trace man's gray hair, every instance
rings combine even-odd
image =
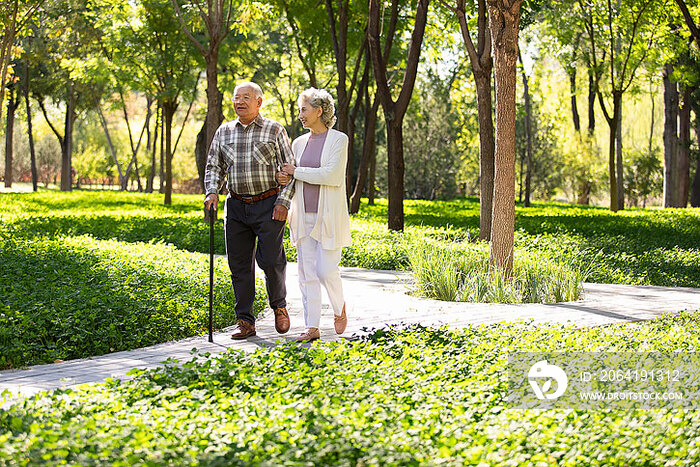
[[[317,89],[312,87],[307,89],[301,93],[297,102],[300,106],[302,102],[306,102],[314,108],[322,108],[321,120],[327,128],[331,128],[336,123],[334,100],[330,93],[323,89]]]
[[[257,84],[253,82],[249,81],[245,81],[237,84],[234,90],[234,95],[239,89],[248,87],[252,88],[256,97],[263,98],[263,93],[261,87]]]

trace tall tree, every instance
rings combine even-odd
[[[402,132],[403,118],[408,107],[415,83],[427,18],[429,0],[418,0],[414,25],[406,61],[406,66],[400,91],[396,100],[393,99],[387,72],[387,64],[380,50],[380,25],[382,16],[378,0],[370,0],[369,7],[369,44],[377,90],[384,114],[387,130],[388,180],[388,227],[392,230],[403,230],[404,224],[403,200],[404,194],[404,179],[403,133]],[[392,0],[392,10],[396,10],[398,0]]]
[[[516,71],[518,52],[518,39],[522,0],[487,0],[490,27],[494,50],[494,70],[496,85],[496,119],[495,138],[494,193],[491,234],[490,269],[498,271],[508,278],[512,276],[513,265],[515,172]]]
[[[380,103],[376,91],[371,99],[370,97],[368,77],[370,69],[365,69],[367,76],[363,76],[363,81],[367,79],[367,85],[363,86],[364,100],[364,122],[363,145],[362,152],[355,183],[350,200],[349,212],[352,214],[359,212],[361,197],[366,186],[372,159],[375,155],[376,147],[376,132],[377,114]],[[366,47],[367,53],[366,61],[370,61],[368,47]]]
[[[32,182],[33,192],[38,191],[38,177],[33,133],[32,116],[30,101],[29,82],[30,78],[29,65],[28,61],[25,57],[24,64],[23,91],[26,109],[27,126],[29,150],[30,150],[30,162]]]
[[[254,3],[230,0],[171,0],[183,31],[196,47],[203,57],[206,65],[207,92],[207,112],[205,121],[206,131],[206,139],[204,151],[200,151],[196,154],[198,170],[201,166],[200,175],[200,181],[203,185],[203,168],[205,164],[206,153],[216,131],[223,119],[221,95],[218,84],[218,70],[220,49],[224,41],[231,32],[243,32],[248,28],[248,23],[253,16]],[[182,9],[188,10],[188,14],[184,15]],[[197,37],[204,36],[204,41]]]
[[[47,3],[42,9],[34,31],[32,60],[40,65],[32,81],[34,94],[47,123],[58,140],[61,148],[61,173],[60,190],[69,192],[72,188],[73,167],[72,162],[74,126],[80,112],[89,108],[95,100],[95,94],[100,92],[100,86],[95,86],[89,73],[80,72],[89,56],[99,47],[102,33],[96,29],[91,7],[86,0],[57,0]],[[65,108],[62,131],[52,122],[46,107],[46,99]]]
[[[634,82],[637,70],[643,64],[652,45],[664,17],[662,6],[655,0],[619,0],[615,6],[611,0],[576,0],[576,6],[584,24],[591,51],[590,57],[596,81],[601,84],[604,74],[609,86],[608,96],[612,101],[610,111],[601,87],[597,91],[598,100],[609,127],[609,145],[608,150],[610,209],[615,212],[624,206],[623,200],[618,197],[618,181],[617,170],[621,171],[623,167],[617,167],[616,148],[617,129],[622,117],[622,97]]]
[[[9,86],[9,98],[7,102],[7,112],[5,138],[5,161],[4,186],[11,189],[13,180],[13,143],[15,115],[21,101],[21,95],[18,88],[19,84],[16,81]]]
[[[362,61],[362,57],[366,50],[367,32],[365,15],[359,16],[351,23],[355,25],[354,31],[350,31],[351,17],[353,12],[351,8],[350,0],[337,0],[337,13],[332,0],[325,0],[326,8],[330,25],[330,32],[335,58],[337,77],[336,89],[337,107],[337,128],[348,135],[349,139],[348,150],[348,162],[346,172],[346,185],[349,197],[352,189],[352,175],[354,151],[354,139],[355,121],[350,110],[352,98],[358,83],[358,75]],[[352,113],[356,115],[363,100],[363,88],[358,90],[355,105]],[[352,74],[348,84],[348,54],[354,52],[355,57]],[[352,38],[356,43],[360,36],[362,37],[360,45],[352,44]],[[368,85],[366,80],[360,82],[359,88]],[[369,64],[365,62],[365,68]]]
[[[665,116],[663,137],[664,141],[664,178],[663,205],[665,208],[678,206],[678,163],[677,159],[678,149],[678,106],[679,98],[677,85],[676,81],[672,79],[673,71],[673,64],[667,63],[664,68],[663,76],[664,90],[664,102]]]
[[[483,240],[490,240],[493,201],[494,155],[495,150],[491,85],[493,64],[491,36],[489,30],[486,0],[476,0],[476,31],[470,28],[474,6],[472,0],[468,11],[466,0],[454,0],[450,3],[442,0],[443,4],[454,12],[458,20],[461,34],[467,51],[476,88],[479,134],[480,188],[480,229],[479,238]]]
[[[106,31],[110,38],[110,46],[114,48],[113,60],[117,61],[122,74],[126,70],[132,70],[133,79],[127,83],[133,90],[140,90],[147,96],[152,96],[160,109],[162,118],[162,159],[161,167],[164,171],[161,181],[165,205],[171,204],[173,183],[172,162],[175,147],[172,132],[175,115],[183,98],[194,96],[198,74],[197,69],[201,64],[195,47],[172,12],[171,0],[143,0],[135,4],[127,0],[119,2],[112,1],[114,14],[121,18]],[[140,139],[131,138],[132,155],[130,159],[134,160],[133,154],[138,151]],[[125,85],[123,78],[118,79]],[[144,133],[145,125],[140,134]]]
[[[697,48],[700,48],[700,31],[694,19],[697,18],[700,6],[696,4],[689,7],[684,0],[675,0],[688,30]],[[690,202],[691,206],[696,207],[700,206],[700,158],[699,156],[694,180],[690,189]],[[665,176],[664,181],[664,204],[667,205],[667,197],[673,197],[670,193],[672,186],[667,186],[667,181]],[[696,121],[700,122],[698,116],[697,99],[689,99],[695,105]],[[678,204],[686,205],[684,201],[686,198],[682,191],[679,195]],[[695,130],[696,137],[700,137],[700,127],[696,124]],[[683,127],[688,124],[686,118],[681,118],[681,126]],[[689,131],[682,127],[681,134],[682,139]],[[684,182],[679,179],[677,185],[681,185],[680,189],[683,191]],[[681,150],[686,151],[685,146],[689,146],[689,142],[684,145],[681,141]],[[681,165],[684,165],[684,155],[681,155]],[[687,118],[687,115],[682,112],[683,116]],[[668,183],[673,182],[670,179]],[[682,177],[681,173],[678,177]]]
[[[679,109],[679,128],[678,151],[678,174],[679,178],[678,195],[678,207],[686,207],[688,203],[690,191],[690,151],[691,141],[690,137],[691,121],[691,100],[695,87],[684,83],[680,95],[681,99]]]
[[[139,51],[148,59],[142,66],[142,72],[154,85],[152,93],[156,98],[162,110],[163,122],[165,176],[164,203],[169,206],[172,202],[173,176],[172,169],[173,150],[172,129],[175,113],[179,106],[182,94],[189,92],[196,80],[194,70],[197,64],[193,60],[192,46],[177,21],[168,11],[168,9],[162,0],[143,0],[138,13],[143,20],[142,30],[137,31],[140,44],[145,49]],[[140,60],[139,55],[134,55],[133,60]]]
[[[13,55],[13,49],[16,38],[22,31],[37,12],[44,1],[45,0],[4,0],[0,5],[0,112],[0,120],[2,116],[4,99],[4,90],[11,72],[10,65]]]

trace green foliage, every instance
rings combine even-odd
[[[647,199],[655,193],[663,192],[663,169],[661,161],[662,156],[660,148],[656,147],[650,152],[648,151],[635,150],[627,151],[624,168],[625,182],[625,194],[626,198],[631,205],[636,206],[645,207]]]
[[[697,411],[621,409],[611,406],[598,410],[516,410],[507,408],[507,355],[515,351],[696,351],[700,345],[698,313],[685,313],[648,322],[584,329],[552,325],[505,324],[472,326],[459,330],[412,327],[406,330],[380,329],[361,341],[318,343],[309,347],[287,344],[254,352],[232,351],[218,356],[198,355],[192,361],[145,372],[136,370],[134,380],[53,392],[11,402],[0,413],[0,465],[72,464],[147,465],[454,465],[568,466],[697,465],[700,461],[697,439],[700,417]]]
[[[457,118],[453,112],[449,96],[451,79],[442,80],[436,71],[428,69],[425,78],[420,79],[419,86],[425,92],[414,94],[403,125],[405,152],[405,175],[404,190],[407,198],[429,200],[451,198],[457,195],[456,176],[460,163],[460,154],[455,141],[459,132]]]
[[[627,209],[616,214],[602,208],[560,204],[535,203],[529,208],[516,207],[516,250],[556,259],[560,263],[590,270],[589,280],[594,282],[668,286],[700,287],[700,212],[696,209]],[[99,239],[112,239],[129,242],[165,242],[188,251],[208,253],[208,227],[201,222],[202,196],[175,195],[172,206],[163,206],[159,195],[101,192],[77,192],[70,194],[44,193],[0,196],[0,232],[23,237],[89,234]],[[380,269],[409,269],[408,255],[413,241],[442,239],[442,246],[449,247],[450,242],[477,238],[479,222],[478,199],[468,198],[445,201],[405,201],[406,227],[405,232],[390,232],[385,228],[386,200],[379,200],[375,206],[364,205],[351,221],[353,246],[343,250],[342,265]],[[225,254],[223,223],[220,219],[216,225],[215,250],[217,254]],[[285,238],[288,260],[296,261],[296,249]]]
[[[28,239],[0,238],[0,328],[0,369],[85,357],[146,346],[204,333],[207,324],[209,263],[207,257],[177,250],[169,245],[101,241],[84,236]],[[235,323],[234,300],[227,265],[219,258],[215,267],[214,326],[220,328]],[[265,295],[258,294],[254,310],[259,311],[265,306]]]

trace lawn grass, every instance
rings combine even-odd
[[[700,209],[627,209],[615,214],[604,208],[548,203],[536,203],[530,208],[516,207],[516,249],[557,260],[573,262],[590,269],[589,282],[700,287]],[[128,242],[164,241],[186,251],[208,252],[207,226],[201,222],[202,197],[195,195],[174,195],[172,207],[163,206],[160,195],[106,192],[0,194],[0,218],[2,229],[17,236],[74,235],[89,234],[99,239],[115,239]],[[411,242],[426,236],[431,238],[478,239],[479,213],[478,200],[469,198],[446,201],[405,201],[406,227],[404,232],[389,232],[386,228],[386,202],[380,199],[375,206],[363,205],[360,213],[351,219],[354,246],[343,250],[342,265],[382,269],[408,269]],[[219,220],[216,227],[216,252],[224,254],[223,222]],[[296,251],[285,236],[288,259],[296,261]]]
[[[684,313],[647,322],[582,329],[553,325],[504,324],[472,326],[458,330],[413,327],[406,330],[381,329],[361,341],[315,343],[309,347],[287,344],[250,353],[234,350],[215,357],[204,355],[188,363],[135,373],[135,380],[68,390],[57,390],[10,403],[0,414],[0,465],[263,465],[408,465],[611,466],[699,465],[700,461],[700,412],[694,410],[619,408],[609,404],[598,410],[568,409],[534,410],[510,408],[505,398],[508,392],[507,353],[512,352],[600,351],[605,352],[696,352],[700,345],[700,313]]]

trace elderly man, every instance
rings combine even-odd
[[[275,314],[275,326],[278,333],[286,333],[289,328],[289,316],[286,309],[286,285],[285,280],[286,258],[282,241],[287,213],[294,191],[294,182],[281,188],[274,177],[283,164],[293,161],[288,135],[282,125],[259,114],[263,99],[262,91],[256,83],[244,82],[237,85],[234,91],[234,107],[238,118],[222,124],[214,135],[208,155],[205,173],[205,208],[218,205],[218,193],[226,176],[229,192],[225,206],[226,213],[225,222],[226,248],[236,302],[235,308],[239,330],[230,337],[237,340],[256,335],[255,318],[252,311],[255,294],[255,260],[265,273],[269,304]]]

